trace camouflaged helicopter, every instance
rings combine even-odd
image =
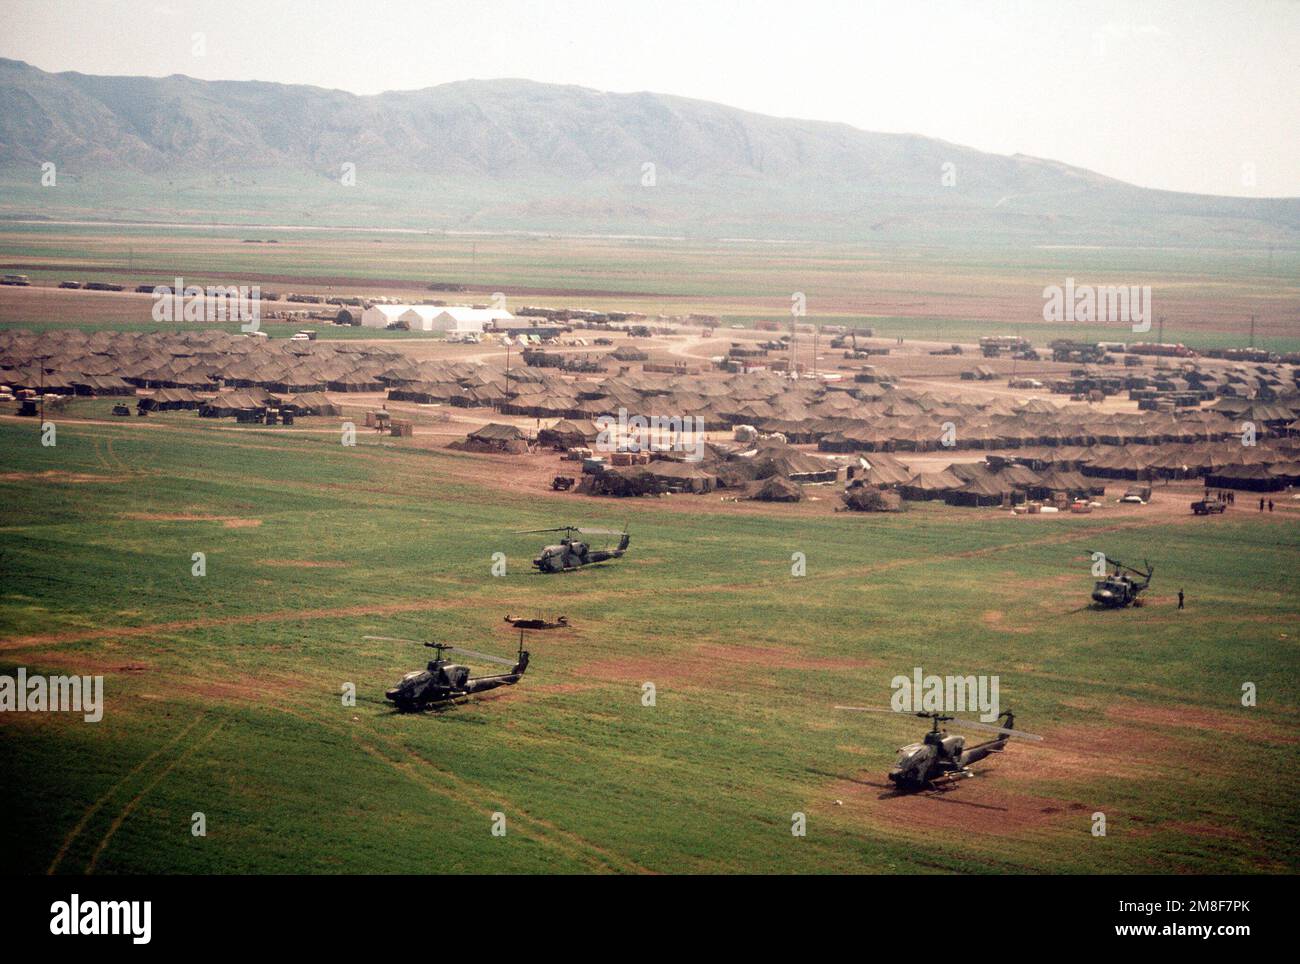
[[[626,530],[621,531],[566,526],[548,529],[522,531],[518,534],[533,534],[555,532],[566,533],[558,544],[545,546],[538,557],[532,560],[532,565],[542,573],[552,573],[575,569],[588,565],[622,557],[630,544],[630,537]],[[574,533],[585,535],[619,536],[619,543],[615,549],[592,550],[587,542],[573,538]]]
[[[1002,751],[1013,736],[1040,742],[1042,737],[1014,729],[1015,715],[1009,710],[999,714],[998,721],[1005,721],[1006,726],[994,726],[974,721],[958,721],[954,717],[934,712],[915,712],[915,716],[932,720],[932,727],[922,740],[899,748],[897,761],[887,776],[900,792],[932,789],[962,778],[975,775],[968,767],[994,753]],[[948,733],[940,728],[940,723],[950,723],[961,728],[971,728],[999,733],[999,737],[967,748],[964,736]],[[837,710],[862,712],[895,713],[892,709],[849,706],[835,706]]]
[[[519,682],[529,666],[529,652],[523,648],[523,634],[521,631],[518,655],[514,661],[451,645],[407,639],[379,636],[364,636],[369,640],[409,643],[419,643],[436,650],[436,658],[428,662],[425,670],[408,672],[391,688],[384,695],[400,712],[418,712],[433,704],[446,703],[474,694]],[[472,678],[468,666],[455,664],[443,658],[444,651],[453,651],[474,659],[503,664],[512,667],[508,673]]]
[[[1092,557],[1101,563],[1103,570],[1103,577],[1095,582],[1091,597],[1093,601],[1103,608],[1121,608],[1131,605],[1142,606],[1140,594],[1148,588],[1153,572],[1153,567],[1144,559],[1145,571],[1124,564],[1099,552],[1093,552]],[[1114,566],[1114,574],[1106,573],[1105,567]]]

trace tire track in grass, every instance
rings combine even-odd
[[[488,815],[493,812],[482,802],[486,799],[501,800],[508,809],[508,820],[522,826],[523,835],[553,849],[563,856],[594,870],[609,872],[650,874],[654,872],[625,857],[613,853],[570,831],[564,830],[509,803],[499,792],[464,779],[434,764],[397,740],[372,732],[363,738],[353,728],[331,723],[279,704],[272,704],[273,708],[309,725],[345,732],[363,752],[396,771],[427,791]],[[402,757],[415,754],[427,767],[427,771],[395,757]]]
[[[509,820],[522,830],[523,834],[592,870],[619,873],[650,873],[650,871],[579,836],[529,814],[521,808],[503,802]],[[491,814],[483,799],[505,800],[499,792],[473,783],[436,766],[422,756],[416,755],[429,769],[422,769],[408,762],[398,761],[353,733],[354,740],[360,748],[375,759],[384,763],[425,789],[476,810]],[[374,739],[391,752],[412,753],[410,749],[387,740]]]
[[[129,801],[112,823],[97,847],[84,871],[86,875],[93,874],[97,863],[113,837],[125,821],[141,802],[173,769],[217,734],[226,725],[222,721],[199,738],[177,756]]]
[[[200,712],[181,732],[156,749],[120,779],[88,808],[81,818],[65,838],[63,843],[47,870],[46,875],[54,874],[73,843],[100,808],[112,798],[118,791],[160,755],[178,743],[205,718],[206,712]]]

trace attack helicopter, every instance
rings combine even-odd
[[[1148,588],[1153,572],[1153,567],[1144,559],[1144,570],[1123,564],[1119,560],[1107,557],[1104,553],[1093,552],[1093,559],[1100,557],[1105,566],[1114,566],[1114,574],[1106,574],[1095,582],[1091,597],[1094,602],[1105,608],[1122,608],[1129,605],[1142,606],[1140,594]]]
[[[1014,729],[1015,716],[1011,710],[999,714],[999,722],[1005,721],[1005,726],[995,726],[974,721],[958,721],[953,716],[932,712],[915,712],[915,716],[932,720],[932,728],[924,736],[922,741],[898,748],[898,760],[886,776],[901,792],[932,789],[965,777],[973,776],[970,765],[984,759],[991,754],[1002,751],[1013,736],[1041,742],[1042,737]],[[939,726],[943,723],[951,723],[957,727],[979,729],[1000,734],[997,738],[966,748],[964,736],[948,733]],[[835,706],[837,710],[864,712],[895,713],[892,709],[849,706]]]
[[[518,653],[514,661],[447,644],[381,636],[364,636],[369,640],[408,643],[419,643],[436,651],[436,657],[427,663],[426,670],[406,673],[391,690],[386,691],[385,696],[400,712],[413,712],[422,710],[433,704],[447,703],[470,695],[519,682],[529,666],[529,652],[523,648],[524,635],[521,631]],[[455,664],[443,657],[448,650],[466,655],[466,657],[511,666],[509,672],[493,676],[471,677],[468,666]]]
[[[565,534],[557,544],[545,546],[538,557],[532,560],[532,565],[544,574],[571,570],[588,565],[622,557],[630,544],[630,537],[626,530],[620,531],[566,526],[548,529],[525,530],[518,534],[531,534],[561,532]],[[620,537],[616,549],[592,550],[587,542],[574,538],[575,533],[581,535],[603,535]]]

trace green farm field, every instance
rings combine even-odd
[[[0,417],[0,673],[93,673],[106,677],[103,721],[55,713],[0,715],[0,841],[14,871],[29,873],[781,872],[1294,873],[1300,868],[1300,600],[1300,510],[1288,501],[1270,515],[1240,503],[1222,518],[1170,521],[1170,515],[1012,518],[1001,512],[918,504],[900,516],[837,515],[684,496],[610,503],[509,483],[506,457],[470,455],[366,436],[347,449],[332,431],[237,429],[179,415],[125,423],[67,418],[47,449],[32,421]],[[888,705],[891,678],[917,666],[929,673],[999,674],[1002,702],[1043,744],[1015,741],[949,792],[891,797],[883,786],[896,747],[920,737],[923,721],[834,712],[834,704]],[[507,656],[517,643],[502,615],[565,612],[573,629],[529,634],[533,663],[523,682],[443,711],[398,716],[382,703],[383,691],[428,652],[364,635],[433,638]],[[624,561],[547,578],[529,570],[538,538],[513,531],[570,523],[613,527],[627,522],[633,545]],[[1152,598],[1144,608],[1105,613],[1087,609],[1091,548],[1155,564]],[[1257,685],[1258,707],[1240,705],[1244,682]],[[794,813],[807,814],[807,836],[791,835]],[[206,577],[191,575],[193,553],[206,554]],[[490,575],[495,552],[508,557],[506,576]],[[791,575],[792,554],[806,554],[806,576]],[[1091,834],[1095,812],[1106,814],[1107,836]],[[205,815],[207,836],[191,835],[193,814]],[[490,833],[496,813],[505,814],[506,836]],[[654,706],[643,705],[643,684],[655,684]],[[1172,596],[1182,587],[1189,609],[1178,613]]]
[[[804,293],[809,322],[867,325],[886,337],[969,343],[989,333],[1019,333],[1039,344],[1061,337],[1109,340],[1156,340],[1158,328],[1137,336],[1125,325],[1050,324],[1042,321],[1043,287],[1074,278],[1078,284],[1151,285],[1154,315],[1165,319],[1163,338],[1201,349],[1248,344],[1251,316],[1255,315],[1255,345],[1278,351],[1300,351],[1300,251],[1294,249],[988,248],[977,255],[940,248],[537,236],[490,236],[295,229],[2,223],[0,227],[0,271],[30,275],[34,288],[0,288],[0,326],[153,329],[147,296],[44,288],[63,280],[110,281],[128,285],[171,283],[177,275],[194,284],[259,284],[266,290],[487,301],[495,291],[505,294],[509,308],[532,304],[643,312],[652,316],[706,313],[728,324],[750,325],[759,320],[789,321],[792,294]],[[428,291],[434,281],[466,286],[463,294]]]

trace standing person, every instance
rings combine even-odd
[[[1274,511],[1274,503],[1272,499],[1268,499],[1268,510],[1270,513]]]
[[[1265,500],[1262,496],[1259,501],[1259,511],[1262,512],[1264,511]]]
[[[1178,592],[1178,610],[1182,610],[1185,608],[1184,603],[1185,598],[1183,589],[1181,587]]]

